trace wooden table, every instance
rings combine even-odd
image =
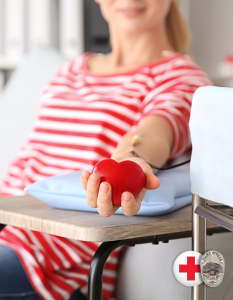
[[[102,276],[104,265],[110,253],[118,247],[122,246],[146,243],[156,243],[173,239],[191,236],[192,223],[191,220],[191,205],[185,207],[171,213],[165,214],[161,216],[151,217],[138,216],[128,217],[121,215],[114,215],[108,218],[103,218],[97,213],[55,209],[35,198],[28,195],[27,196],[7,197],[0,198],[0,223],[24,228],[56,235],[77,240],[88,241],[103,242],[97,251],[93,259],[89,276],[89,300],[102,300]],[[214,223],[207,221],[207,228],[213,232],[217,232],[222,229]],[[233,210],[222,206],[218,206],[224,210],[228,209],[228,214],[233,214]]]
[[[94,213],[77,211],[56,209],[27,194],[26,196],[10,197],[0,197],[0,223],[6,224],[65,237],[85,241],[93,241],[102,242],[119,240],[172,233],[187,231],[191,230],[191,205],[185,207],[171,213],[160,216],[153,217],[143,216],[137,216],[127,217],[123,215],[114,215],[108,218],[101,217],[98,213]],[[216,227],[216,223],[208,222],[207,228]]]

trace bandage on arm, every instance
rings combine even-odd
[[[158,116],[151,115],[153,116],[148,116],[141,120],[136,129],[125,134],[119,142],[115,151],[112,155],[111,158],[118,160],[121,159],[125,159],[129,157],[133,157],[132,151],[136,151],[137,155],[146,160],[146,161],[159,167],[163,165],[167,160],[170,154],[174,141],[174,136],[172,128],[169,122],[165,118]],[[138,134],[142,135],[142,142],[136,146],[132,146],[132,142],[133,136]]]

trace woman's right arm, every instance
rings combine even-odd
[[[147,161],[158,166],[163,165],[168,158],[173,145],[173,140],[174,138],[172,129],[169,122],[165,119],[159,116],[147,116],[142,120],[134,131],[130,132],[123,136],[111,158],[119,162],[125,160],[131,160],[138,164],[144,172],[146,177],[146,182],[143,191],[135,198],[129,191],[123,192],[121,200],[121,206],[123,211],[126,216],[131,216],[136,214],[139,210],[147,189],[155,189],[159,187],[159,179],[154,175],[152,170]],[[104,217],[108,217],[115,213],[120,206],[112,204],[111,193],[111,185],[106,182],[100,183],[100,176],[97,174],[91,174],[87,171],[82,174],[81,180],[83,185],[87,192],[87,204],[93,208],[97,208],[100,215]],[[136,134],[142,134],[143,138],[142,143],[134,149],[131,145],[132,136]],[[134,157],[131,151],[134,150],[142,157],[140,158]]]
[[[121,204],[124,214],[129,216],[137,213],[140,208],[141,202],[145,195],[145,189],[156,189],[159,185],[159,180],[154,176],[152,171],[146,161],[155,165],[160,166],[164,164],[167,160],[175,156],[180,155],[191,147],[191,143],[189,131],[189,120],[192,97],[196,89],[201,86],[211,85],[211,82],[205,74],[187,58],[181,58],[177,63],[172,65],[170,70],[167,71],[163,76],[155,77],[156,83],[156,88],[148,93],[143,101],[139,116],[139,122],[136,131],[127,133],[122,139],[118,145],[115,153],[113,153],[112,158],[118,160],[129,159],[139,163],[146,175],[146,183],[144,191],[139,195],[140,199],[135,199],[131,196],[126,209],[126,202],[122,199]],[[91,174],[83,173],[82,182],[87,191],[87,201],[94,207],[98,207],[99,213],[105,216],[109,216],[115,212],[118,208],[111,205],[110,188],[109,186],[108,197],[102,197],[99,191],[99,183],[93,188],[89,179]],[[144,134],[145,136],[142,143],[134,150],[138,155],[142,157],[140,162],[138,157],[131,157],[129,142],[134,134]],[[109,209],[104,208],[109,207]]]

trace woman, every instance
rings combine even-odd
[[[0,185],[1,194],[21,195],[24,187],[38,180],[62,173],[80,170],[94,165],[100,160],[107,157],[118,161],[129,159],[139,164],[145,172],[146,182],[144,190],[135,198],[128,192],[123,193],[121,204],[126,217],[136,214],[147,189],[155,189],[160,184],[147,162],[160,166],[170,158],[180,155],[190,148],[190,141],[188,125],[192,96],[197,87],[211,84],[208,78],[188,57],[188,31],[179,11],[177,3],[173,0],[98,0],[104,17],[110,26],[112,52],[105,55],[87,53],[63,66],[46,86],[42,94],[41,104],[33,130],[27,142],[21,150]],[[88,273],[92,257],[98,247],[98,243],[82,242],[8,226],[1,232],[0,245],[0,300],[6,295],[14,299],[39,299],[84,299],[87,294],[87,285]],[[91,176],[89,172],[82,172],[82,183],[87,192],[87,202],[92,207],[98,207],[99,214],[104,217],[110,217],[120,206],[113,206],[111,200],[111,186],[107,183],[99,184],[99,177],[95,174]],[[118,251],[115,251],[106,264],[103,280],[103,299],[113,299],[118,257]],[[142,142],[134,148],[130,145],[134,134],[142,134]],[[132,148],[141,158],[132,156]]]

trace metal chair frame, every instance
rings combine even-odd
[[[228,215],[206,205],[206,200],[197,195],[193,195],[192,210],[192,231],[181,232],[161,235],[115,241],[102,243],[96,252],[93,258],[89,274],[88,289],[88,300],[102,300],[102,279],[104,266],[110,254],[117,248],[121,246],[134,246],[137,244],[144,244],[146,243],[159,244],[160,241],[166,243],[173,239],[192,237],[192,249],[203,254],[206,250],[206,235],[211,235],[214,233],[219,233],[229,231],[233,231],[233,218]],[[204,283],[191,288],[192,300],[206,300],[206,287]],[[206,228],[206,219],[212,221],[220,226],[220,228]]]
[[[206,203],[206,199],[203,198],[197,195],[193,195],[192,219],[192,230],[193,234],[192,239],[192,250],[199,252],[202,254],[206,252],[206,219],[211,221],[228,230],[233,232],[233,217],[229,216],[229,215],[219,211],[215,209]],[[192,288],[192,300],[206,300],[206,287],[204,283],[199,285]]]
[[[205,200],[197,195],[193,195],[192,210],[192,230],[188,231],[173,233],[137,238],[114,241],[107,242],[103,242],[97,250],[93,258],[89,274],[88,287],[88,300],[102,300],[102,285],[103,269],[108,258],[113,251],[119,247],[124,246],[133,246],[141,244],[151,243],[158,246],[159,242],[167,243],[171,240],[192,237],[192,250],[202,253],[206,252],[206,235],[211,235],[215,233],[219,233],[229,231],[233,231],[233,218],[207,205]],[[192,300],[206,300],[206,287],[204,283],[192,288]],[[220,228],[206,228],[206,219],[212,221],[220,226]],[[0,231],[7,225],[0,224]]]

